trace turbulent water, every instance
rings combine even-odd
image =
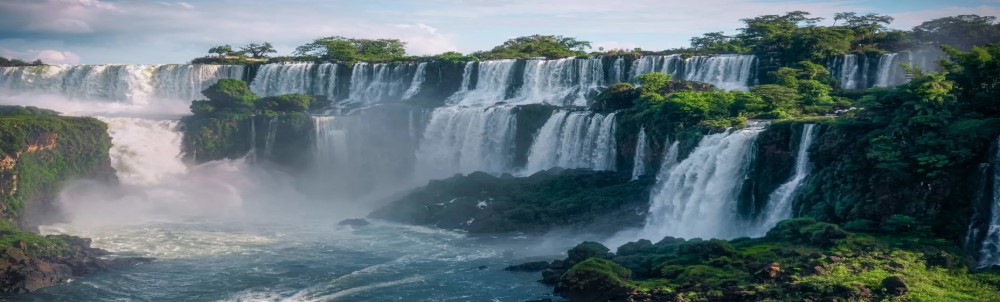
[[[651,196],[651,206],[647,222],[639,237],[651,240],[668,236],[687,238],[733,238],[747,235],[751,230],[745,228],[737,214],[737,196],[750,160],[753,141],[762,130],[758,129],[746,129],[705,136],[688,157],[674,165],[665,159],[665,163],[669,168],[661,170]]]
[[[633,161],[633,165],[632,180],[637,180],[642,176],[646,175],[647,158],[649,153],[648,140],[646,136],[645,128],[643,126],[638,134]]]
[[[529,152],[527,164],[525,169],[528,174],[555,167],[568,168],[586,168],[596,170],[615,170],[616,146],[614,135],[615,129],[615,113],[603,114],[586,111],[571,111],[561,110],[554,113],[542,127],[534,141]]]
[[[992,176],[992,201],[990,205],[990,219],[987,226],[986,235],[982,242],[980,252],[979,267],[987,267],[996,265],[1000,265],[1000,167],[1000,139],[998,139],[997,148],[997,153],[992,164],[993,175]]]
[[[685,59],[678,55],[669,55],[667,56],[645,56],[633,62],[631,75],[633,79],[642,74],[653,72],[660,72],[672,75],[674,79],[679,80],[697,81],[709,83],[726,90],[747,90],[752,83],[754,77],[753,72],[756,62],[756,57],[751,55],[731,55],[695,56]]]
[[[492,107],[444,107],[435,109],[425,130],[416,154],[418,179],[433,179],[446,177],[459,173],[469,173],[477,171],[492,173],[512,172],[516,120],[512,106],[496,106]]]
[[[764,212],[756,235],[762,236],[779,222],[785,219],[791,218],[793,214],[793,202],[805,180],[809,174],[809,149],[814,139],[815,133],[814,134],[815,124],[804,124],[796,156],[795,167],[794,173],[789,181],[783,184],[770,194],[767,206]]]
[[[81,101],[95,101],[99,103],[111,103],[134,107],[181,108],[186,109],[191,100],[202,99],[201,91],[220,79],[227,78],[242,78],[243,66],[229,65],[52,65],[50,66],[0,67],[0,92],[8,97],[19,97],[34,99],[41,96],[62,98]],[[37,104],[34,100],[25,102],[27,104]]]

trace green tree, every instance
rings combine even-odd
[[[658,72],[653,72],[640,75],[637,78],[640,90],[643,94],[652,93],[657,93],[667,87],[671,80],[672,75],[662,73]]]
[[[300,94],[287,94],[262,98],[257,101],[257,107],[262,110],[277,112],[303,112],[309,110],[315,98],[311,96]]]
[[[249,88],[248,84],[244,81],[236,79],[222,79],[202,91],[202,94],[209,98],[216,109],[221,108],[252,108],[254,105],[254,101],[258,98]]]
[[[309,56],[327,60],[335,60],[348,62],[363,61],[389,61],[399,59],[406,56],[405,45],[407,44],[397,39],[360,39],[348,38],[340,36],[332,36],[317,39],[310,43],[297,47],[295,53],[296,55]]]
[[[268,54],[275,53],[277,52],[269,42],[250,42],[240,48],[241,52],[249,55],[253,58],[264,58],[268,57]]]
[[[958,50],[968,51],[974,46],[983,46],[989,43],[994,43],[1000,41],[1000,24],[995,16],[963,15],[941,18],[925,22],[920,25],[913,28],[913,34],[917,40],[927,44],[938,45],[950,45]]]
[[[725,35],[723,32],[709,32],[711,33],[706,33],[701,37],[693,37],[690,41],[692,49],[716,53],[738,53],[747,51],[742,47],[734,37]]]
[[[233,50],[231,46],[227,44],[228,45],[222,45],[213,47],[209,49],[209,53],[211,54],[215,54],[221,57],[224,56],[235,56],[242,55],[242,53]]]
[[[478,52],[473,55],[486,59],[530,58],[534,57],[559,58],[586,55],[586,50],[591,48],[591,42],[580,40],[570,37],[550,35],[533,35],[514,38],[509,40],[487,52]]]

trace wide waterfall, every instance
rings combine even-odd
[[[705,136],[691,154],[681,162],[659,172],[658,180],[652,191],[650,212],[644,229],[640,233],[640,237],[654,240],[668,236],[687,238],[731,238],[749,235],[737,212],[738,193],[749,163],[753,142],[762,129],[746,129],[721,133]]]
[[[588,106],[588,101],[598,94],[600,90],[608,85],[605,80],[605,75],[602,58],[578,59],[545,60],[530,60],[526,62],[522,87],[518,96],[518,103],[544,103],[563,106]]]
[[[271,96],[297,93],[301,94],[320,95],[332,98],[338,95],[337,82],[337,72],[340,65],[333,63],[324,63],[320,64],[310,63],[278,63],[274,64],[265,64],[259,68],[255,77],[251,83],[251,91],[260,96]]]
[[[898,53],[890,53],[888,54],[884,54],[880,57],[874,87],[891,87],[899,85],[906,82],[905,74],[900,65],[901,62],[897,62]]]
[[[555,167],[570,168],[585,168],[597,170],[615,170],[617,150],[615,140],[615,113],[603,114],[586,111],[575,111],[559,110],[550,117],[539,131],[529,151],[525,172],[530,174],[539,171]]]
[[[392,64],[380,63],[372,64],[361,62],[357,62],[353,67],[350,81],[349,100],[360,103],[371,104],[387,101],[402,99],[404,91],[407,91],[414,75],[417,64]]]
[[[837,78],[841,88],[846,89],[858,89],[867,88],[867,69],[862,69],[862,65],[859,65],[859,56],[854,54],[850,54],[840,57],[836,57],[828,64],[828,68],[832,74]],[[867,58],[862,56],[861,59],[867,63]]]
[[[815,136],[814,132],[815,124],[804,124],[796,156],[795,167],[794,173],[789,181],[783,184],[774,191],[770,195],[766,209],[762,214],[761,222],[758,226],[758,236],[762,236],[779,222],[785,219],[791,218],[793,214],[793,202],[809,173],[809,148],[810,148]]]
[[[986,235],[981,244],[980,252],[979,267],[986,267],[1000,265],[1000,138],[997,139],[997,149],[992,166],[993,173],[992,178],[992,202],[990,208],[990,218]]]
[[[673,75],[674,80],[700,81],[712,84],[719,88],[727,90],[748,90],[754,78],[753,71],[755,67],[756,57],[751,55],[730,55],[696,56],[685,59],[678,55],[670,55],[666,56],[646,56],[634,61],[630,75],[633,80],[641,74],[653,72],[660,72]]]
[[[0,91],[7,95],[49,95],[76,100],[110,102],[138,106],[147,106],[159,101],[174,101],[186,108],[190,100],[203,99],[201,91],[220,79],[227,78],[242,78],[243,66],[233,65],[47,65],[49,66],[0,67]]]
[[[508,95],[507,91],[510,86],[514,67],[516,60],[494,60],[496,61],[467,62],[463,74],[463,80],[460,89],[447,100],[449,104],[469,106],[480,105],[490,105],[506,100]]]
[[[513,106],[506,105],[489,107],[443,107],[435,109],[425,130],[416,154],[418,179],[434,179],[451,176],[457,173],[469,173],[477,171],[492,173],[500,173],[511,172],[514,158],[514,142],[516,126],[516,119]]]
[[[647,159],[649,151],[648,141],[644,127],[641,127],[638,135],[633,160],[633,165],[632,180],[637,180],[642,176],[646,175]]]
[[[418,93],[419,93],[426,78],[426,71],[427,63],[423,62],[418,64],[414,75],[408,89],[407,89],[402,98],[404,100],[409,99],[413,97]]]

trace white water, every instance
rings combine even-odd
[[[443,107],[435,109],[426,128],[416,154],[418,179],[434,179],[451,176],[457,173],[468,173],[478,171],[490,173],[499,173],[510,172],[512,167],[516,120],[512,106],[496,106],[492,107]]]
[[[841,57],[839,72],[839,81],[842,89],[862,89],[865,84],[862,78],[862,74],[866,72],[865,70],[861,70],[861,67],[858,63],[858,55],[852,54],[848,54]]]
[[[990,210],[990,219],[986,235],[982,243],[980,253],[979,267],[986,267],[1000,265],[1000,139],[998,139],[997,148],[997,153],[992,164],[993,168],[993,178],[992,182],[993,198]]]
[[[898,64],[902,62],[896,62],[897,53],[891,53],[887,54],[883,54],[879,59],[878,70],[874,87],[890,87],[899,85],[905,82],[905,77],[903,77],[903,72],[901,66]]]
[[[350,82],[349,100],[360,103],[371,104],[393,100],[398,100],[402,98],[402,94],[408,89],[410,81],[407,80],[410,75],[409,70],[415,64],[393,64],[379,63],[373,64],[362,62],[358,62],[353,67]]]
[[[543,103],[561,106],[587,106],[589,98],[596,96],[602,88],[608,86],[605,81],[603,63],[601,58],[578,59],[570,58],[569,59],[547,60],[530,60],[526,62],[522,86],[516,102],[521,103]]]
[[[684,160],[663,171],[652,191],[650,212],[644,229],[640,231],[639,237],[657,241],[665,236],[688,238],[732,238],[747,235],[748,230],[744,228],[737,213],[738,194],[749,162],[751,147],[761,129],[746,129],[710,135],[704,137],[694,151]]]
[[[112,166],[116,171],[117,176],[122,183],[133,185],[150,185],[158,183],[166,178],[185,174],[188,169],[181,159],[182,153],[181,148],[182,134],[178,129],[178,121],[172,120],[164,120],[160,121],[135,118],[99,118],[108,124],[108,132],[112,139],[113,146],[109,151]]]
[[[629,74],[633,80],[641,74],[653,72],[659,72],[672,75],[675,80],[699,81],[711,84],[721,89],[730,90],[747,90],[753,78],[752,71],[757,57],[750,55],[731,55],[697,56],[684,59],[679,55],[669,55],[667,56],[645,56],[633,62],[632,70]]]
[[[646,175],[647,158],[648,150],[648,141],[644,127],[642,127],[639,132],[636,144],[636,147],[633,159],[633,165],[632,180],[637,180],[642,176]]]
[[[338,64],[330,63],[315,64],[311,63],[275,63],[262,65],[251,83],[251,91],[260,96],[272,96],[296,93],[300,94],[321,95],[332,98],[336,95]]]
[[[425,81],[426,73],[426,69],[427,63],[423,62],[418,64],[414,75],[409,87],[404,94],[402,98],[404,100],[410,99],[418,93],[420,92],[421,87]]]
[[[814,132],[815,124],[804,124],[796,157],[794,173],[789,181],[783,184],[770,194],[766,209],[762,214],[764,215],[756,235],[763,236],[769,230],[775,226],[782,220],[791,218],[793,214],[793,202],[802,185],[804,180],[808,177],[810,171],[809,166],[809,149],[815,136]]]
[[[480,105],[490,105],[507,100],[507,90],[510,85],[513,75],[512,73],[516,60],[496,60],[494,61],[467,62],[463,74],[463,80],[461,89],[450,97],[447,102],[453,105],[471,106]],[[475,85],[473,85],[473,76],[476,76]]]
[[[616,145],[615,140],[615,113],[605,115],[586,111],[574,111],[560,110],[554,112],[539,131],[529,151],[527,164],[524,172],[528,174],[555,167],[570,168],[584,168],[596,170],[615,170]]]
[[[50,66],[0,67],[0,93],[10,98],[24,98],[29,100],[26,105],[33,104],[32,98],[42,96],[88,102],[111,103],[140,108],[147,107],[174,107],[186,109],[190,101],[203,98],[201,91],[220,79],[227,78],[242,78],[243,66],[231,65],[52,65]]]

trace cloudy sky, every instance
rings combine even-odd
[[[562,34],[594,42],[595,47],[661,49],[687,46],[690,37],[713,31],[735,32],[741,18],[799,10],[808,11],[831,22],[833,13],[847,11],[887,14],[896,18],[893,28],[907,29],[933,18],[963,14],[1000,16],[1000,0],[825,0],[641,0],[619,1],[597,0],[377,0],[351,1],[309,0],[257,1],[213,0],[157,1],[69,0],[0,0],[0,56],[67,64],[137,63],[150,64],[186,62],[205,53],[210,46],[221,44],[240,44],[249,41],[270,41],[281,54],[289,54],[295,47],[318,37],[334,35],[368,38],[398,38],[408,43],[408,51],[413,54],[430,54],[452,51],[468,52],[488,49],[512,37],[534,34]]]

